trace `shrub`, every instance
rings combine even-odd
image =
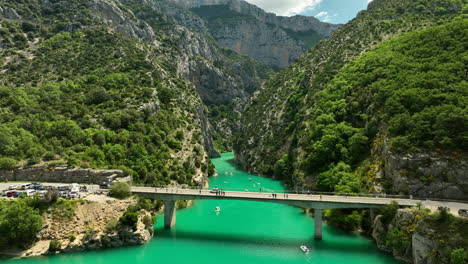
[[[392,202],[392,203],[386,205],[380,209],[380,213],[383,217],[382,220],[385,225],[388,225],[392,220],[396,214],[397,210],[399,209],[399,205],[397,202],[393,201]]]
[[[133,230],[136,230],[137,226],[138,219],[138,215],[136,212],[126,211],[122,217],[120,217],[119,222],[123,225],[127,226],[132,227]]]
[[[468,259],[468,255],[465,249],[461,248],[457,249],[456,249],[451,252],[451,258],[450,263],[453,264],[465,264]]]
[[[119,221],[117,219],[113,218],[106,224],[106,232],[112,232],[117,231],[117,230],[119,227]]]
[[[127,183],[119,182],[120,183],[116,183],[111,186],[109,193],[110,196],[113,197],[120,199],[124,199],[130,197],[132,193],[131,192],[130,187]]]
[[[14,159],[10,158],[0,158],[0,169],[9,170],[14,169],[17,165],[18,162]]]
[[[71,242],[72,242],[76,240],[76,236],[73,234],[69,236],[70,243]]]
[[[39,213],[39,210],[33,208],[27,205],[26,201],[19,199],[10,204],[0,211],[0,237],[8,242],[13,242],[25,245],[33,241],[36,235],[41,229],[43,224],[43,220]]]
[[[55,239],[54,239],[50,241],[49,246],[49,252],[55,252],[60,250],[61,248],[61,242],[59,240]]]

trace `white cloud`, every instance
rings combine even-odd
[[[320,12],[314,16],[317,18],[327,17],[328,13],[329,12],[323,11],[321,12]]]
[[[278,15],[285,16],[290,16],[302,13],[307,10],[313,10],[317,4],[318,4],[323,0],[244,0],[259,7],[265,10],[265,11],[274,13]]]

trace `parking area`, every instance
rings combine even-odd
[[[0,194],[2,198],[10,199],[14,199],[23,196],[32,196],[36,195],[42,198],[48,195],[56,195],[60,198],[73,199],[83,198],[90,194],[102,193],[102,190],[99,190],[99,185],[82,185],[75,183],[70,184],[58,183],[42,183],[20,182],[4,182],[0,184]]]

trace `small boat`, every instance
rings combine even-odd
[[[225,176],[229,175],[228,174],[228,172],[225,172]]]
[[[230,176],[233,176],[233,174],[234,173],[230,172]]]
[[[250,181],[254,180],[252,178],[248,178],[249,182]]]
[[[308,253],[310,251],[309,248],[304,245],[301,245],[300,248],[303,252]]]
[[[220,207],[218,205],[215,209],[215,212],[220,212]]]
[[[224,180],[224,184],[227,184],[229,182],[225,181]]]

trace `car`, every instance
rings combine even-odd
[[[80,194],[77,192],[72,192],[74,191],[70,192],[68,195],[68,198],[73,199],[75,199],[80,198]]]
[[[15,193],[18,191],[12,190],[11,190],[7,192],[6,195],[8,197],[15,197]]]
[[[72,192],[79,192],[80,188],[80,185],[76,183],[73,183],[69,185],[69,190]]]
[[[24,190],[33,189],[33,184],[29,183],[30,184],[22,184],[21,186],[21,190]]]
[[[468,217],[468,209],[460,209],[458,212],[459,215],[464,217]]]
[[[43,189],[43,185],[40,183],[32,183],[32,189],[39,190]]]
[[[220,190],[216,187],[211,190],[210,189],[210,193],[216,193]]]
[[[18,189],[19,186],[17,185],[11,185],[10,187],[9,185],[9,190],[14,190]]]
[[[24,192],[25,191],[15,191],[14,196],[12,196],[16,198],[21,196]]]
[[[38,196],[38,197],[43,198],[45,197],[48,191],[46,190],[41,190],[37,192]]]
[[[36,192],[36,190],[32,189],[27,189],[29,190],[25,190],[24,192],[26,195],[27,196],[33,196]]]
[[[99,187],[101,189],[110,189],[110,188],[112,185],[113,184],[106,182],[104,182],[100,184]]]
[[[68,196],[69,192],[67,191],[60,191],[59,193],[59,197],[62,198],[68,198]]]

